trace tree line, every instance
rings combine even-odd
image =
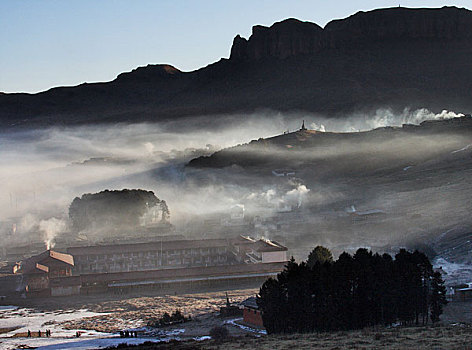
[[[438,321],[443,307],[446,303],[444,282],[439,272],[435,272],[427,256],[419,251],[410,252],[403,249],[393,258],[388,254],[374,254],[366,249],[358,249],[353,256],[344,252],[334,262],[330,251],[323,247],[316,247],[310,254],[307,262],[296,263],[293,257],[277,277],[269,279],[262,285],[257,300],[258,305],[262,311],[263,324],[269,333],[284,333],[345,330],[357,329],[377,325],[391,325],[395,323],[406,325],[434,323]]]
[[[158,198],[153,192],[140,189],[124,189],[122,190],[106,190],[96,193],[88,193],[74,199],[69,208],[69,217],[71,221],[72,227],[75,231],[98,229],[104,227],[138,227],[140,224],[140,219],[152,208],[156,208],[160,213],[161,222],[167,222],[170,214],[168,207],[165,201]]]

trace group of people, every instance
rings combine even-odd
[[[50,337],[51,336],[51,332],[48,328],[44,333],[46,337]],[[29,330],[28,329],[27,336],[28,338],[32,337],[32,332]],[[38,334],[38,337],[42,337],[42,333],[43,334],[41,330],[39,330],[37,334]]]
[[[124,331],[120,331],[120,337],[122,338],[126,338],[133,337],[137,338],[137,331],[130,331],[126,330]]]

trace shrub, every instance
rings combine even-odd
[[[222,326],[214,326],[210,331],[210,337],[216,341],[222,341],[228,338],[229,336],[229,332],[226,327]]]

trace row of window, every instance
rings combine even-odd
[[[85,261],[104,260],[128,257],[134,258],[143,257],[152,257],[161,256],[161,251],[157,250],[155,251],[128,253],[106,254],[94,254],[78,256],[75,257],[76,261]],[[193,249],[167,250],[162,252],[162,255],[166,256],[179,255],[197,255],[225,253],[227,252],[227,248],[225,247],[223,248],[202,248],[198,250]]]
[[[81,264],[76,266],[78,272],[90,271],[94,272],[117,271],[124,271],[140,269],[155,268],[161,266],[198,266],[204,264],[214,264],[223,263],[227,261],[227,257],[223,255],[214,258],[208,257],[204,259],[193,260],[187,259],[168,259],[162,262],[158,261],[154,261],[125,262],[115,263],[109,266],[95,263],[91,264]]]

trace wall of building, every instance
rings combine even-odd
[[[49,288],[49,280],[47,274],[40,274],[36,275],[31,275],[27,276],[27,291],[35,291]]]
[[[455,300],[459,301],[463,301],[472,300],[472,289],[468,289],[466,290],[456,290],[454,295],[453,298]]]
[[[262,263],[282,262],[288,261],[287,260],[287,252],[285,251],[277,251],[273,252],[262,252]]]
[[[262,313],[258,310],[257,310],[249,308],[244,308],[243,313],[243,321],[248,324],[254,326],[263,328]]]
[[[228,262],[228,247],[212,247],[210,248],[177,249],[164,251],[127,252],[112,254],[97,254],[74,256],[75,262],[74,274],[91,273],[114,272],[142,271],[162,268],[177,268],[195,266],[205,266],[222,265]]]
[[[51,287],[51,296],[64,296],[79,295],[80,293],[81,286],[79,285],[77,286],[71,286],[61,287],[63,286],[57,287]]]

